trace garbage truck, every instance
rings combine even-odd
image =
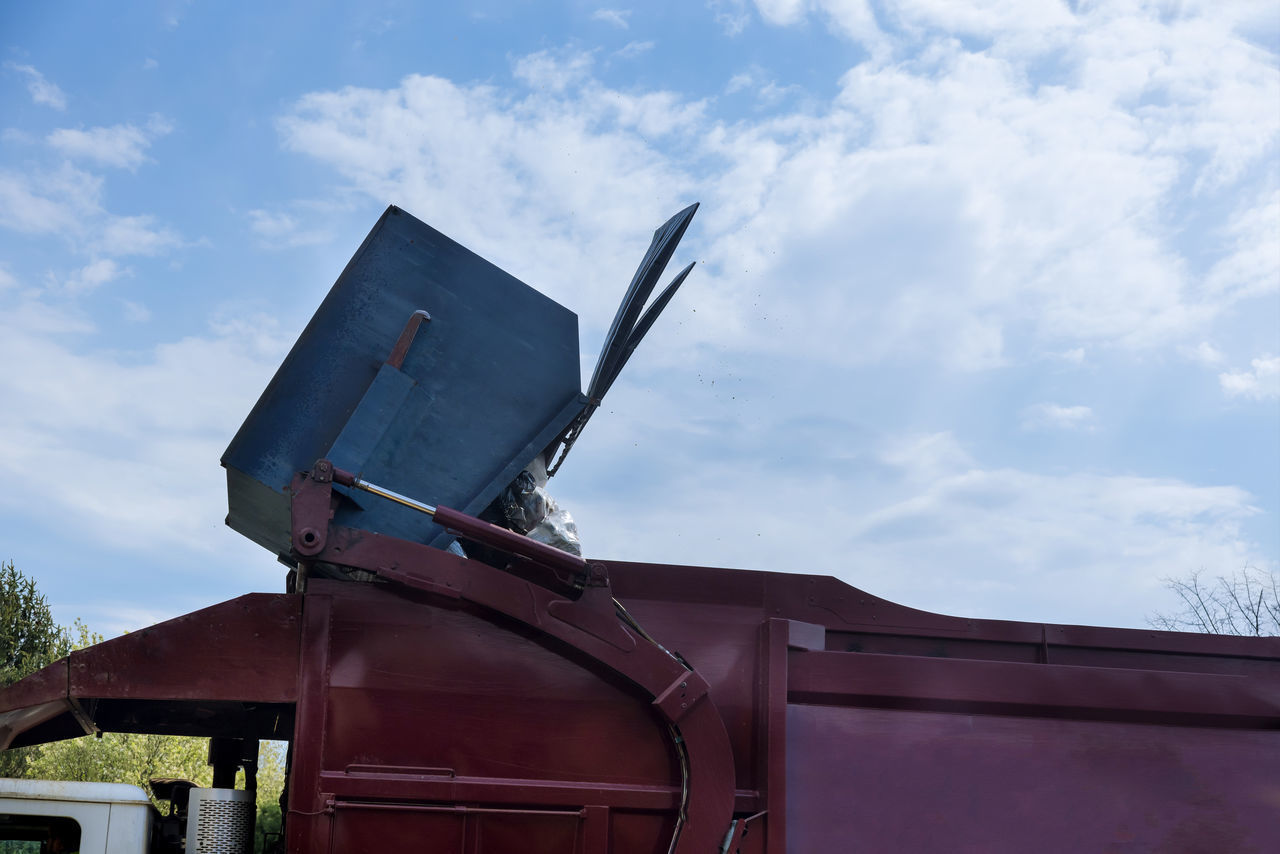
[[[584,393],[574,314],[395,206],[383,214],[302,333],[225,452],[229,525],[285,564],[284,593],[250,593],[80,650],[0,691],[0,749],[115,731],[208,737],[214,786],[157,781],[167,812],[151,809],[138,789],[10,780],[0,787],[0,839],[34,852],[250,851],[252,773],[260,739],[288,742],[281,851],[306,854],[406,851],[478,854],[808,854],[812,852],[1280,852],[1280,640],[976,619],[913,610],[797,564],[782,572],[635,563],[582,554],[570,519],[548,494],[548,482],[688,270],[649,300],[694,212],[693,205],[659,228],[624,298]]]

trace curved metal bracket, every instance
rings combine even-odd
[[[617,615],[603,564],[592,565],[593,574],[603,580],[574,602],[553,591],[477,561],[470,561],[431,547],[356,529],[329,526],[323,547],[313,558],[320,561],[367,570],[395,584],[437,595],[466,600],[523,623],[574,648],[621,675],[652,697],[654,707],[673,729],[687,760],[688,783],[685,817],[673,850],[674,854],[702,854],[719,850],[732,821],[735,786],[734,760],[725,725],[709,693],[707,681],[649,638],[638,637]],[[294,518],[294,532],[316,524]],[[294,507],[308,507],[314,504],[303,501]],[[328,487],[312,481],[315,489]]]

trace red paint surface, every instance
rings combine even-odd
[[[605,564],[611,589],[652,636],[684,657],[708,686],[705,704],[722,726],[728,764],[703,764],[693,774],[691,796],[703,785],[729,791],[738,825],[732,848],[744,854],[824,851],[921,852],[1270,852],[1280,850],[1280,641],[970,620],[905,609],[827,578],[684,567]],[[357,566],[376,555],[406,583],[313,582],[306,596],[248,596],[97,646],[0,692],[0,725],[18,733],[54,732],[74,702],[104,728],[138,727],[215,734],[231,720],[263,727],[262,708],[288,711],[295,739],[289,838],[294,853],[388,851],[662,854],[674,829],[681,779],[666,719],[685,713],[670,661],[619,623],[605,627],[599,602],[569,603],[527,581],[430,550],[331,536]],[[723,840],[730,826],[695,827],[692,818],[684,833]],[[211,656],[207,669],[184,663],[201,650]]]

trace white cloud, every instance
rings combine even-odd
[[[17,72],[25,77],[29,94],[35,103],[49,106],[56,110],[66,110],[66,96],[58,86],[45,78],[38,70],[29,65],[21,65],[8,60],[3,67]]]
[[[126,321],[135,324],[147,323],[152,317],[152,312],[144,305],[135,301],[129,300],[121,300],[122,313]]]
[[[153,256],[184,244],[177,232],[156,224],[154,217],[147,215],[134,216],[110,216],[105,219],[91,244],[97,251],[117,256],[140,255]]]
[[[1227,251],[1208,273],[1205,283],[1206,292],[1227,302],[1274,293],[1280,289],[1280,201],[1280,188],[1273,188],[1270,193],[1265,193],[1255,200],[1249,200],[1236,211],[1221,230]]]
[[[56,170],[20,173],[0,171],[0,227],[31,235],[56,235],[66,240],[77,249],[98,256],[156,255],[184,244],[178,233],[156,223],[150,215],[114,216],[103,209],[103,179],[65,163]]]
[[[717,346],[768,350],[848,364],[903,358],[934,360],[958,371],[985,370],[1053,352],[1083,355],[1085,348],[1148,350],[1205,338],[1226,309],[1261,287],[1208,285],[1199,259],[1184,255],[1167,221],[1169,207],[1190,203],[1203,176],[1220,171],[1217,154],[1172,141],[1198,135],[1199,112],[1152,110],[1134,91],[1098,74],[1094,60],[1120,61],[1122,46],[1104,38],[1102,19],[1085,17],[1079,25],[1100,40],[1093,52],[1055,42],[1066,70],[1059,85],[1040,85],[1030,74],[1041,53],[974,52],[941,37],[913,58],[893,65],[871,59],[849,70],[832,102],[725,124],[708,117],[704,105],[667,92],[639,94],[607,88],[595,77],[591,54],[547,50],[515,61],[516,87],[464,86],[436,78],[410,76],[393,89],[308,94],[280,122],[285,145],[332,165],[355,189],[379,200],[394,199],[506,263],[522,265],[540,287],[575,288],[562,280],[597,281],[599,269],[627,270],[619,237],[663,218],[690,197],[705,201],[697,232],[700,286],[689,296]],[[1218,97],[1265,113],[1267,60],[1229,31],[1213,27],[1197,38],[1247,74],[1202,69],[1178,91],[1204,105]],[[1209,238],[1207,253],[1232,257],[1254,283],[1266,280],[1272,191],[1266,205]],[[1180,18],[1164,24],[1139,10],[1129,22],[1152,44],[1190,39]],[[793,21],[809,4],[769,6],[770,20]],[[1262,156],[1251,149],[1222,156],[1260,165]],[[774,310],[754,313],[739,295],[745,292]],[[730,80],[730,90],[753,85],[755,71]],[[1153,72],[1181,80],[1182,71],[1158,63]]]
[[[1220,385],[1228,397],[1245,397],[1258,400],[1280,399],[1280,357],[1265,356],[1251,360],[1252,369],[1238,372],[1225,372],[1219,375]]]
[[[755,0],[755,4],[762,18],[768,23],[781,26],[787,26],[796,24],[802,19],[807,10],[808,3],[804,0]]]
[[[146,160],[146,151],[154,139],[170,132],[173,126],[164,117],[154,116],[144,129],[131,124],[83,129],[56,129],[48,135],[47,140],[50,145],[68,157],[89,160],[109,166],[134,170]]]
[[[446,227],[450,236],[601,323],[616,308],[617,288],[624,287],[645,246],[635,244],[635,228],[652,228],[688,201],[684,193],[694,183],[687,174],[655,152],[652,139],[681,138],[702,126],[702,103],[688,103],[668,92],[629,94],[605,89],[586,76],[590,58],[575,54],[562,65],[549,55],[542,54],[517,62],[517,71],[531,88],[518,98],[486,86],[460,86],[440,78],[411,76],[391,91],[353,89],[305,96],[279,123],[285,146],[333,165],[359,191],[384,202],[393,200],[414,214]]]
[[[288,248],[321,244],[332,239],[332,235],[321,229],[305,229],[294,215],[280,212],[273,213],[262,209],[255,209],[248,212],[250,228],[260,239],[258,244],[266,248]]]
[[[767,23],[777,26],[794,26],[804,21],[810,13],[816,13],[826,20],[832,29],[855,43],[860,43],[877,55],[883,55],[887,45],[886,39],[877,21],[875,12],[868,0],[755,0],[755,5],[762,19]]]
[[[627,59],[638,57],[654,49],[655,43],[651,41],[630,41],[623,47],[616,51],[614,55],[620,58]]]
[[[950,33],[960,33],[989,37],[999,36],[1006,38],[1027,33],[1056,31],[1057,39],[1066,36],[1076,24],[1076,19],[1067,5],[1059,0],[981,0],[959,4],[938,0],[904,0],[892,6],[892,12],[904,26],[930,28]],[[838,6],[837,2],[819,5]]]
[[[145,59],[143,66],[143,70],[156,70],[159,66],[158,61],[150,57]]]
[[[756,75],[754,69],[750,71],[738,73],[731,77],[725,88],[725,94],[732,94],[746,89],[750,87],[754,84]]]
[[[0,395],[7,403],[0,410],[0,478],[24,486],[0,497],[9,515],[37,505],[56,509],[66,530],[113,547],[146,551],[173,547],[185,553],[207,553],[225,540],[219,521],[225,513],[225,481],[217,467],[212,465],[284,355],[282,337],[270,320],[242,316],[216,324],[204,334],[171,339],[143,352],[82,346],[93,337],[94,324],[79,312],[18,295],[0,305],[0,362],[25,366],[0,376]]]
[[[65,164],[54,172],[21,173],[0,171],[0,226],[28,234],[66,233],[78,230],[82,222],[97,215],[101,211],[102,179]]]
[[[541,51],[516,59],[513,70],[515,76],[533,88],[560,92],[571,86],[582,84],[590,78],[593,60],[590,52],[563,52]]]
[[[1192,360],[1206,366],[1214,366],[1220,364],[1225,360],[1225,356],[1209,342],[1203,341],[1193,348],[1184,348],[1183,352]]]
[[[591,19],[607,23],[620,29],[627,29],[629,26],[629,18],[632,13],[631,10],[622,10],[601,8],[594,11],[591,15]]]
[[[17,286],[17,279],[2,265],[0,265],[0,291],[8,290]]]
[[[731,77],[724,90],[726,94],[732,94],[749,89],[754,92],[759,103],[765,106],[775,106],[785,98],[803,91],[802,87],[795,85],[781,85],[772,79],[768,79],[765,70],[756,65]]]
[[[127,271],[121,268],[114,260],[107,258],[94,260],[71,275],[64,284],[65,289],[73,293],[81,294],[95,290],[102,285],[115,279]]]
[[[707,0],[707,6],[713,13],[715,21],[726,35],[733,37],[740,35],[751,21],[751,17],[747,9],[747,0]]]
[[[0,132],[0,141],[22,145],[30,144],[38,140],[38,138],[26,131],[16,128],[9,127]]]
[[[1046,402],[1027,407],[1022,414],[1022,426],[1026,429],[1051,429],[1092,431],[1094,427],[1094,413],[1090,407],[1081,405],[1067,406]]]
[[[588,552],[622,560],[736,567],[834,576],[878,596],[924,609],[965,616],[1085,624],[1138,626],[1162,602],[1162,577],[1178,577],[1205,566],[1271,565],[1242,529],[1260,513],[1249,493],[1230,486],[1202,486],[1175,479],[1096,474],[1049,474],[982,464],[947,433],[899,438],[880,447],[844,449],[837,427],[819,434],[800,466],[770,466],[768,451],[727,461],[690,456],[678,438],[688,425],[680,421],[668,433],[660,423],[673,413],[658,412],[652,421],[613,423],[617,436],[597,435],[571,465],[593,473],[587,479],[607,486],[595,491],[563,474],[551,484],[558,501],[576,516]],[[633,440],[664,453],[662,493],[634,499],[648,478],[610,460],[627,459]],[[779,433],[776,424],[759,427],[761,440]],[[733,425],[732,440],[756,425]]]
[[[954,613],[1078,622],[1138,623],[1160,598],[1160,579],[1199,568],[1268,561],[1243,531],[1259,512],[1244,490],[1155,476],[1043,474],[976,460],[949,434],[934,435],[857,460],[851,476],[831,451],[851,441],[837,431],[799,440],[791,430],[732,417],[694,419],[657,383],[680,362],[777,358],[780,372],[920,360],[955,370],[981,370],[1055,355],[1068,365],[1103,364],[1118,351],[1163,352],[1213,339],[1227,310],[1263,292],[1253,286],[1210,287],[1212,258],[1266,257],[1275,240],[1242,213],[1203,233],[1204,255],[1187,253],[1168,217],[1223,187],[1215,151],[1176,142],[1196,136],[1197,111],[1161,111],[1090,66],[1088,56],[1062,46],[1064,69],[1051,85],[1031,78],[1045,31],[1030,28],[1013,44],[973,53],[946,37],[893,65],[872,59],[849,71],[831,103],[724,123],[670,92],[652,100],[606,87],[595,78],[589,58],[544,53],[516,67],[532,91],[411,77],[392,88],[307,95],[280,123],[285,145],[332,166],[350,186],[372,198],[396,200],[580,313],[587,349],[610,320],[622,284],[644,245],[632,237],[694,197],[705,202],[684,251],[701,266],[660,335],[667,346],[645,350],[653,386],[645,420],[637,408],[580,444],[574,461],[594,482],[627,483],[626,500],[568,478],[556,484],[594,552],[621,558],[828,572],[890,598]],[[1080,404],[1048,403],[1023,413],[1030,427],[1096,430],[1097,413]],[[644,476],[615,462],[645,440],[665,453],[662,495],[637,500]],[[1204,70],[1201,97],[1269,105],[1265,91]],[[721,449],[743,431],[759,433],[759,454]],[[1247,63],[1257,57],[1216,30],[1219,50]],[[779,450],[800,444],[803,466],[770,466]],[[753,490],[767,495],[768,515],[743,502]],[[689,436],[716,436],[702,455]],[[668,128],[668,140],[643,131],[652,125]],[[1244,153],[1245,162],[1265,167],[1265,157]],[[1119,44],[1099,51],[1119,62]]]

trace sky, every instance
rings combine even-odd
[[[549,487],[576,519],[589,557],[825,574],[908,606],[971,617],[1138,627],[1175,605],[1162,579],[1280,566],[1280,10],[1273,2],[722,0],[635,4],[499,2],[155,3],[3,4],[0,29],[0,556],[37,580],[61,622],[78,618],[109,637],[250,591],[282,591],[284,568],[227,527],[222,451],[316,307],[388,203],[398,205],[577,313],[585,377],[654,228],[689,202],[702,204],[670,268],[699,262]]]

